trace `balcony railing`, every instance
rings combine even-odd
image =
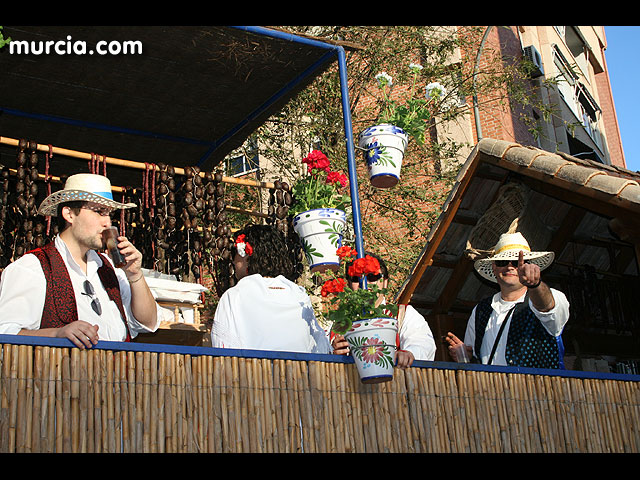
[[[78,350],[66,340],[0,335],[0,452],[470,452],[640,452],[640,376],[463,365],[441,362],[418,362],[408,370],[396,369],[392,383],[362,385],[352,359],[344,356],[227,350],[211,348],[101,342],[92,350]]]

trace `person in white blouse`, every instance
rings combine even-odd
[[[76,174],[68,178],[63,189],[49,195],[41,204],[37,213],[57,217],[60,232],[53,241],[43,247],[27,253],[7,266],[2,273],[0,284],[0,334],[12,334],[69,338],[78,348],[92,348],[99,340],[128,341],[140,332],[151,332],[157,329],[161,313],[141,271],[142,255],[125,236],[118,237],[118,247],[127,262],[122,268],[115,268],[111,258],[97,251],[103,250],[102,231],[111,226],[110,213],[116,209],[131,208],[135,204],[122,204],[113,200],[110,182],[106,176],[92,174]]]
[[[398,333],[399,341],[399,346],[396,357],[396,365],[400,368],[409,368],[415,360],[434,361],[436,348],[432,332],[425,318],[410,305],[404,305],[404,317],[399,316],[400,329]],[[381,257],[370,252],[365,252],[365,255],[369,255],[377,259],[380,265],[380,274],[375,275],[371,274],[367,275],[367,285],[377,284],[379,288],[386,289],[389,283],[389,275],[386,263]],[[335,335],[332,340],[335,354],[348,354],[348,343],[342,335]],[[347,279],[352,289],[360,288],[359,277],[348,277]]]
[[[536,252],[531,250],[527,241],[520,232],[501,235],[490,256],[475,261],[474,266],[481,276],[499,285],[500,291],[476,305],[472,312],[465,331],[464,343],[468,357],[483,364],[540,368],[563,368],[563,349],[560,335],[569,318],[569,303],[564,293],[550,287],[541,280],[541,272],[551,264],[554,258],[554,252]],[[457,361],[457,347],[463,342],[450,331],[446,338],[452,358]]]
[[[293,263],[282,234],[273,227],[266,225],[251,225],[237,232],[233,265],[238,282],[221,296],[215,312],[211,333],[212,347],[225,348],[313,353],[333,353],[324,331],[317,322],[310,299],[304,288],[294,283]]]

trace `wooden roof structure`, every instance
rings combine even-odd
[[[533,250],[555,251],[555,262],[543,274],[544,281],[568,294],[571,305],[571,318],[563,334],[568,350],[575,347],[583,352],[624,355],[640,358],[640,320],[634,302],[639,288],[640,228],[640,173],[569,156],[563,153],[552,153],[502,140],[481,139],[461,169],[443,209],[398,296],[401,302],[410,303],[428,317],[438,335],[454,327],[461,336],[472,308],[481,299],[497,291],[496,285],[483,279],[473,269],[473,261],[494,246],[501,232],[520,231],[526,236]]]

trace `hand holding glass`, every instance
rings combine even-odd
[[[117,237],[119,235],[117,227],[110,227],[102,231],[102,237],[104,246],[108,250],[111,257],[114,263],[115,267],[120,268],[126,265],[126,260],[117,247],[118,243]]]
[[[469,363],[470,360],[469,357],[467,349],[464,343],[460,343],[452,347],[453,351],[454,349],[455,358],[458,363]]]

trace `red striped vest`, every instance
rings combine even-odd
[[[47,285],[45,300],[41,322],[41,328],[59,328],[78,319],[77,303],[70,277],[63,259],[52,241],[42,247],[28,252],[35,255],[39,259],[46,279]],[[106,257],[98,253],[102,261],[102,266],[98,268],[98,274],[102,284],[111,300],[115,302],[119,310],[127,332],[125,341],[130,342],[131,338],[122,301],[117,277],[114,269]]]

